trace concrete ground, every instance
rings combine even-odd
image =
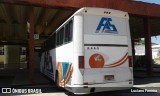
[[[28,70],[10,70],[8,71],[4,70],[0,70],[0,87],[10,88],[11,87],[19,89],[22,88],[39,88],[43,90],[41,94],[0,94],[0,96],[9,96],[11,95],[18,96],[16,95],[21,96],[75,96],[75,95],[65,90],[60,90],[56,87],[54,83],[47,79],[38,72],[40,71],[36,71],[35,74],[35,82],[33,83],[29,82],[28,75]],[[157,72],[157,75],[159,75],[159,76],[155,76],[151,77],[144,76],[145,72],[142,70],[138,71],[136,71],[134,72],[135,76],[134,81],[134,88],[132,88],[137,90],[142,89],[153,89],[159,91],[155,93],[131,93],[131,90],[116,91],[112,92],[105,92],[97,93],[86,95],[81,95],[84,96],[98,96],[96,95],[103,96],[139,96],[137,95],[142,96],[160,96],[160,76],[160,71]],[[138,74],[141,73],[141,75],[137,76],[135,75]]]
[[[12,81],[9,86],[19,86],[32,85],[33,84],[33,85],[36,84],[42,84],[49,83],[49,81],[41,75],[39,71],[36,71],[34,76],[35,80],[34,78],[34,84],[32,83],[30,82],[28,78],[29,78],[29,74],[28,70],[24,69],[21,69],[17,70],[0,70],[0,80],[4,80],[3,79],[5,80],[4,76],[5,77],[7,78],[5,79],[11,80],[12,80]],[[1,83],[0,87],[5,86],[7,85],[4,84],[2,85]]]

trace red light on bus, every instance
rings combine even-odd
[[[79,64],[79,68],[82,69],[84,68],[84,56],[79,56],[78,59]]]
[[[129,67],[132,67],[132,56],[129,56],[128,59]]]

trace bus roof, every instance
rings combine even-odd
[[[128,13],[123,11],[111,9],[102,8],[90,7],[86,7],[82,8],[78,10],[67,20],[63,23],[59,28],[57,28],[56,32],[58,30],[60,30],[58,29],[62,27],[61,26],[62,26],[75,16],[75,15],[86,14],[100,15],[104,15],[112,17],[116,17],[129,19],[129,17]]]
[[[79,14],[90,14],[99,15],[103,15],[117,17],[125,18],[129,18],[128,13],[123,11],[111,9],[103,8],[89,7],[85,7],[83,8],[82,8],[77,11],[73,14],[73,16]]]

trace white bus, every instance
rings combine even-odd
[[[68,90],[76,94],[86,94],[94,92],[109,91],[127,89],[131,88],[133,85],[133,74],[132,61],[131,42],[129,26],[129,17],[127,12],[109,9],[99,8],[91,8],[85,7],[87,8],[82,8],[77,11],[66,21],[49,37],[43,45],[42,48],[40,68],[41,72],[56,82],[59,87],[63,87]]]

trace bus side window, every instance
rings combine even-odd
[[[65,27],[65,43],[72,41],[72,37],[73,29],[73,22],[71,20]]]
[[[59,39],[60,41],[60,45],[64,44],[63,43],[64,35],[64,27],[60,29],[60,35],[59,33],[60,37]]]
[[[56,37],[57,41],[56,39],[57,42],[56,46],[59,46],[59,32],[57,32],[56,35],[57,39]]]
[[[56,46],[56,34],[54,34],[53,37],[52,41],[53,39],[53,48],[57,47]]]
[[[69,42],[72,41],[73,28],[73,23],[72,19],[69,23],[69,27],[68,40]]]
[[[55,38],[55,34],[51,36],[50,42],[51,44],[51,48],[50,49],[56,48],[55,47],[55,39],[54,41]]]
[[[65,27],[65,43],[69,42],[68,41],[69,28],[69,24],[68,23]]]

